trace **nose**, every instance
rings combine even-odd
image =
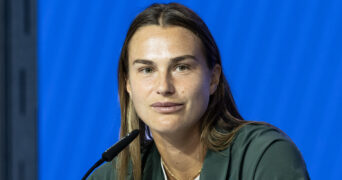
[[[159,76],[159,78],[158,85],[156,89],[156,93],[165,96],[169,96],[175,93],[175,87],[174,87],[172,78],[170,74],[168,73],[164,73]]]

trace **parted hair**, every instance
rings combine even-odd
[[[202,41],[203,52],[205,56],[207,65],[210,70],[217,64],[221,66],[221,57],[216,43],[208,28],[202,19],[194,12],[190,9],[178,3],[171,3],[167,4],[153,4],[144,10],[134,19],[129,28],[120,54],[118,70],[118,82],[121,112],[121,125],[120,136],[122,137],[134,129],[139,129],[140,133],[138,138],[131,143],[128,147],[120,153],[115,163],[119,180],[123,180],[127,177],[128,169],[130,162],[133,173],[134,180],[140,180],[142,176],[142,172],[141,151],[149,142],[153,141],[148,127],[138,116],[134,108],[132,100],[126,89],[126,84],[128,77],[129,68],[128,63],[129,44],[132,37],[139,28],[150,25],[155,25],[163,27],[177,26],[182,27],[190,31],[198,37]],[[201,141],[206,148],[216,151],[222,150],[228,147],[232,141],[236,133],[248,121],[244,121],[237,109],[228,83],[222,70],[219,80],[219,83],[215,92],[210,97],[208,107],[201,119]]]

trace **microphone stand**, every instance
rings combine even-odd
[[[118,142],[105,151],[102,155],[102,158],[95,163],[87,172],[83,177],[82,180],[86,180],[86,179],[92,172],[95,169],[99,166],[105,161],[108,162],[110,161],[119,153],[126,147],[138,136],[139,132],[139,130],[135,129],[137,130],[134,130],[124,137]]]

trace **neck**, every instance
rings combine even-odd
[[[163,134],[157,133],[152,131],[152,135],[159,152],[165,164],[172,173],[177,177],[186,179],[193,178],[194,175],[197,174],[202,167],[206,150],[203,145],[200,141],[200,132],[199,128],[191,128],[191,129],[181,132],[174,133],[170,134]]]

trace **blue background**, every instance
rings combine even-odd
[[[222,55],[224,70],[230,84],[239,109],[245,119],[269,122],[284,130],[294,141],[302,153],[312,179],[342,179],[341,165],[342,157],[341,141],[342,95],[342,0],[228,0],[192,1],[179,1],[191,8],[201,16],[207,24],[218,44]],[[39,178],[45,180],[63,179],[68,180],[80,179],[87,170],[100,157],[102,152],[118,140],[120,115],[117,89],[116,72],[119,54],[125,35],[130,23],[139,12],[149,5],[152,1],[77,0],[38,0],[38,17],[39,93]]]

